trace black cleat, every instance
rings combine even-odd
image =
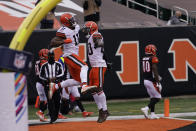
[[[51,118],[50,122],[51,124],[55,122],[58,118],[59,117],[53,117],[55,118]]]
[[[100,123],[104,123],[102,122],[106,121],[107,117],[111,114],[107,111],[109,110],[103,111],[102,109],[101,114],[98,119],[97,122]]]
[[[103,114],[103,109],[100,109],[99,112],[99,114],[97,122],[100,123],[101,123],[101,121]]]

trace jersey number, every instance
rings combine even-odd
[[[73,36],[75,43],[76,47],[79,43],[79,40],[78,42],[79,38],[79,34],[77,33],[78,34],[74,34]]]
[[[143,72],[150,72],[151,71],[150,66],[150,65],[149,61],[143,61]]]
[[[91,55],[93,54],[93,50],[91,46],[91,43],[88,43],[88,54]],[[104,49],[105,48],[101,47],[101,53],[104,53]]]

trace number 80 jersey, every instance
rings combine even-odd
[[[104,51],[104,47],[96,47],[94,40],[93,42],[94,37],[99,36],[99,40],[100,38],[102,42],[103,41],[103,37],[102,37],[101,33],[97,32],[94,32],[90,37],[88,40],[88,56],[91,67],[107,67],[105,60],[103,58]]]
[[[152,69],[152,64],[155,64],[159,62],[158,58],[155,56],[145,56],[147,57],[143,57],[142,62],[143,75],[144,79],[149,80],[153,82],[155,81],[154,75]]]
[[[65,57],[69,55],[74,54],[78,55],[79,48],[78,44],[79,46],[79,34],[80,26],[78,25],[77,24],[74,30],[73,28],[73,30],[69,28],[64,26],[60,27],[56,33],[56,36],[60,37],[64,39],[66,38],[67,40],[67,38],[71,39],[72,42],[70,43],[64,43],[63,46],[63,57]]]

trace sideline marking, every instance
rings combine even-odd
[[[186,113],[170,113],[170,117],[164,117],[164,114],[157,114],[159,117],[169,119],[185,120],[188,121],[196,121],[196,120],[190,119],[188,119],[174,118],[175,117],[193,116],[196,116],[196,112],[190,112]],[[130,115],[126,116],[110,116],[106,119],[109,120],[122,120],[137,119],[145,119],[144,115]],[[82,118],[73,118],[63,119],[59,119],[56,121],[57,123],[60,122],[72,122],[87,121],[97,121],[97,118],[99,117],[90,117],[84,118],[80,117]],[[41,122],[38,120],[29,120],[29,126],[37,125],[48,124],[48,122]]]

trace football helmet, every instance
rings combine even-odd
[[[98,30],[98,27],[96,23],[92,21],[87,21],[89,22],[86,22],[83,28],[83,32],[91,35],[92,34]]]
[[[151,44],[150,44],[146,46],[145,49],[145,54],[149,54],[156,55],[156,53],[157,49],[155,45]]]
[[[74,16],[69,13],[65,13],[60,16],[60,20],[61,24],[62,24],[67,27],[75,27],[76,25],[76,21],[74,17]]]
[[[48,54],[49,50],[47,49],[41,49],[39,52],[39,56],[40,60],[47,60],[48,58]]]

